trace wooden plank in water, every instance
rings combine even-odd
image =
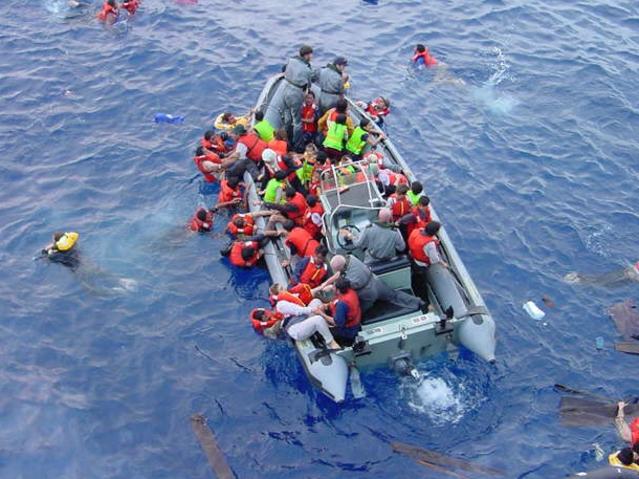
[[[192,428],[199,442],[207,457],[209,463],[218,479],[235,479],[236,477],[227,463],[223,453],[219,447],[212,431],[207,424],[205,416],[201,414],[192,414],[191,421]]]

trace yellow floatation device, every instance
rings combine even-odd
[[[350,81],[346,81],[343,86],[345,90],[346,89],[350,89],[351,86]]]
[[[236,122],[230,123],[223,121],[224,112],[217,116],[214,123],[214,127],[219,130],[228,131],[232,130],[236,125],[241,125],[248,129],[248,127],[250,120],[250,115],[235,117]]]
[[[628,466],[624,465],[618,458],[617,456],[619,452],[620,451],[615,451],[617,452],[614,452],[608,456],[608,461],[611,466],[621,467],[635,471],[639,471],[639,465],[638,465],[634,463]]]
[[[63,235],[55,244],[56,249],[61,252],[68,251],[75,245],[80,235],[76,232],[65,232]]]

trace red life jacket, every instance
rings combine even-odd
[[[313,120],[309,123],[302,121],[302,131],[306,133],[313,133],[317,132],[316,114],[318,108],[316,104],[309,105],[303,104],[301,111],[301,120]]]
[[[228,202],[233,200],[237,198],[242,198],[242,193],[240,190],[239,186],[235,189],[231,188],[228,184],[228,180],[224,179],[220,183],[220,192],[218,198],[218,203]]]
[[[387,116],[390,112],[390,108],[386,107],[382,110],[379,110],[379,111],[374,108],[374,104],[382,101],[381,98],[377,98],[367,105],[366,111],[369,115],[370,116],[375,119],[379,117]]]
[[[209,161],[217,164],[221,164],[221,160],[218,156],[213,154],[206,155],[196,156],[192,159],[196,165],[198,169],[203,175],[206,182],[212,183],[218,180],[217,179],[214,174],[206,170],[203,165],[203,161]]]
[[[319,263],[315,261],[314,257],[311,256],[306,266],[300,275],[299,282],[302,284],[308,284],[312,288],[319,286],[327,275],[328,273],[328,266],[325,264]]]
[[[414,63],[418,61],[419,58],[422,58],[425,66],[429,67],[433,66],[437,64],[437,60],[433,57],[432,57],[429,52],[427,48],[424,52],[416,52],[412,59]]]
[[[278,294],[269,296],[269,300],[272,306],[274,306],[280,301],[286,301],[297,305],[303,307],[307,306],[306,305],[301,298],[297,295],[288,291],[283,291]]]
[[[255,315],[260,308],[256,308],[251,311],[250,316],[251,323],[253,328],[258,332],[262,333],[264,330],[269,328],[279,321],[283,319],[283,315],[276,311],[266,311],[266,317],[261,321],[255,318]]]
[[[307,284],[301,282],[291,287],[287,290],[291,293],[297,295],[302,301],[307,307],[313,299],[313,295],[311,289],[311,287]]]
[[[301,257],[305,257],[313,255],[319,243],[319,242],[312,237],[304,228],[295,226],[288,235],[285,241],[285,244],[294,246],[297,252],[296,254]]]
[[[306,212],[308,208],[305,197],[300,193],[296,192],[293,198],[287,199],[287,203],[297,208],[297,211],[291,211],[286,213],[288,218],[294,221],[296,225],[301,226],[304,224],[304,217]]]
[[[257,163],[262,160],[262,154],[264,150],[268,148],[267,143],[262,140],[254,133],[246,133],[238,138],[237,142],[242,144],[246,146],[247,150],[247,157],[253,161]]]
[[[416,220],[414,223],[408,223],[406,233],[409,237],[415,229],[419,229],[425,227],[432,220],[431,215],[430,208],[431,207],[427,206],[425,211],[418,207],[413,207],[412,213]]]
[[[288,151],[288,145],[286,141],[282,140],[273,139],[267,143],[267,147],[271,149],[281,156],[286,156]]]
[[[254,228],[255,224],[252,216],[248,214],[243,214],[237,213],[232,216],[230,221],[227,226],[226,231],[234,237],[238,237],[238,235],[251,236],[254,234]],[[241,217],[244,221],[244,226],[241,228],[234,224],[235,220]]]
[[[314,221],[314,216],[316,219],[318,214],[320,219],[324,212],[322,204],[318,201],[313,207],[308,207],[304,215],[303,227],[313,238],[318,239],[322,236],[321,231],[321,221],[319,226]]]
[[[230,251],[229,258],[230,262],[235,266],[240,267],[246,267],[244,268],[255,266],[259,259],[259,246],[258,242],[254,241],[235,241],[232,246]],[[254,255],[246,262],[242,257],[242,252],[243,248],[248,246],[252,246],[255,251]]]
[[[639,443],[639,418],[635,418],[630,424],[631,436],[632,444],[635,445],[635,444]]]
[[[213,218],[213,214],[211,211],[200,208],[193,217],[190,224],[190,229],[195,232],[202,232],[211,231],[213,224],[212,225]],[[197,215],[200,211],[206,211],[206,217],[204,221],[200,220]]]
[[[319,196],[320,182],[321,181],[311,181],[308,186],[308,193],[317,197]]]
[[[129,0],[127,1],[122,3],[121,6],[127,10],[131,15],[135,14],[136,11],[139,6],[139,4],[138,0]]]
[[[117,12],[117,7],[113,7],[111,5],[110,6],[106,0],[103,5],[102,10],[98,13],[97,18],[101,21],[106,21],[109,15],[113,15],[117,17],[118,11]]]
[[[336,306],[339,301],[344,302],[348,307],[347,319],[345,325],[346,328],[351,328],[356,326],[361,323],[362,312],[361,311],[360,302],[357,294],[354,289],[350,289],[344,294],[338,293],[337,298],[332,302],[330,307],[332,315],[335,315]]]
[[[403,216],[411,211],[411,203],[405,195],[401,200],[397,198],[396,194],[392,194],[390,198],[394,201],[391,202],[391,209],[394,221],[396,221]]]
[[[439,240],[433,236],[427,236],[423,234],[423,230],[419,229],[412,232],[408,239],[408,247],[410,255],[413,259],[430,266],[430,260],[424,251],[426,245],[432,242],[436,242],[436,246],[440,244]]]

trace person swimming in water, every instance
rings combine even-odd
[[[80,260],[75,246],[79,238],[79,234],[76,232],[55,232],[53,235],[53,239],[52,243],[43,248],[41,252],[43,257],[50,261],[59,263],[69,267],[74,270],[78,268]]]
[[[639,282],[639,262],[636,262],[635,264],[616,270],[605,273],[595,274],[587,274],[576,272],[567,273],[564,277],[564,281],[573,284],[586,284],[609,287],[618,286],[632,282]]]
[[[41,250],[41,256],[35,257],[34,259],[44,258],[53,263],[61,264],[71,269],[76,275],[83,287],[92,292],[101,295],[111,295],[116,292],[133,291],[137,289],[137,282],[129,278],[121,278],[108,271],[103,270],[97,266],[81,260],[77,245],[80,234],[76,232],[55,232],[53,235],[53,241]]]
[[[434,83],[447,83],[455,85],[462,86],[466,84],[464,80],[456,76],[449,72],[447,64],[438,61],[435,57],[431,55],[429,49],[423,44],[416,44],[411,60],[414,65],[418,66],[422,65],[427,68],[435,68],[436,66],[435,76],[433,80]]]

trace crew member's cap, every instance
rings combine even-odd
[[[334,64],[337,65],[342,65],[347,66],[348,64],[347,58],[340,56],[334,60]]]
[[[300,49],[299,52],[300,56],[305,56],[305,55],[313,53],[313,49],[311,46],[307,45],[303,45]]]

